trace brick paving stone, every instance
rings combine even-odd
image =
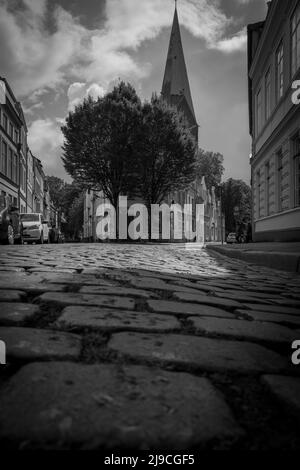
[[[48,282],[51,284],[67,284],[74,285],[72,284],[84,285],[89,286],[87,285],[97,286],[104,285],[109,286],[116,285],[111,282],[106,280],[96,278],[94,275],[82,274],[74,274],[52,273],[35,273],[30,276],[30,281],[35,282]]]
[[[24,292],[17,290],[0,290],[0,302],[5,302],[9,301],[22,302],[26,297],[26,292]],[[1,286],[2,288],[2,283]]]
[[[126,309],[134,309],[135,305],[135,301],[132,299],[124,297],[101,295],[84,294],[76,293],[58,293],[46,292],[37,298],[38,301],[44,303],[51,303],[68,306],[71,305],[102,306],[119,308]]]
[[[97,448],[168,449],[185,449],[197,446],[215,445],[219,442],[234,442],[244,434],[235,421],[231,412],[221,395],[208,380],[183,373],[172,373],[142,366],[88,365],[65,363],[54,363],[48,364],[36,363],[25,366],[13,377],[2,391],[0,402],[0,438],[37,447],[47,445],[65,447],[71,444],[79,448]]]
[[[255,304],[250,304],[245,302],[244,304],[244,308],[256,311],[266,312],[273,313],[296,315],[299,316],[299,309],[283,306],[275,305]]]
[[[2,302],[0,306],[0,325],[17,325],[33,317],[38,313],[39,309],[37,305],[26,303],[16,303]]]
[[[81,351],[81,338],[77,335],[49,330],[33,328],[11,327],[1,327],[1,338],[6,344],[6,351],[8,360],[18,360],[23,361],[44,360],[67,359],[77,359]]]
[[[177,292],[173,294],[175,299],[187,302],[209,305],[226,309],[233,310],[237,308],[241,308],[243,304],[240,303],[234,300],[225,299],[217,298],[212,296],[198,295],[182,292]]]
[[[126,296],[139,297],[147,299],[153,297],[158,297],[152,292],[136,289],[124,287],[116,286],[109,287],[111,286],[100,285],[102,286],[85,286],[80,288],[79,292],[85,294],[103,295],[104,294],[109,295]]]
[[[300,413],[300,378],[289,377],[285,376],[273,375],[266,375],[262,377],[262,381],[269,389],[273,395],[283,403],[296,412]]]
[[[283,298],[279,300],[274,300],[275,303],[279,305],[290,307],[294,307],[300,309],[300,301],[296,299],[285,299]]]
[[[168,331],[180,328],[180,323],[176,318],[170,315],[162,315],[145,312],[136,312],[121,310],[89,307],[88,311],[85,307],[76,307],[72,306],[64,309],[61,317],[57,320],[56,324],[61,327],[74,328],[90,328],[110,331],[117,330],[128,330],[161,332]]]
[[[283,358],[278,354],[259,345],[246,342],[215,339],[185,335],[149,335],[134,333],[118,333],[113,335],[108,345],[110,349],[126,356],[141,360],[145,360],[150,362],[157,361],[163,364],[172,364],[183,367],[218,372],[231,371],[243,374],[263,373],[277,373],[289,367],[289,361]]]
[[[203,332],[209,334],[215,334],[224,336],[250,340],[253,341],[267,341],[287,344],[294,340],[294,331],[288,328],[270,323],[264,322],[259,322],[244,320],[216,318],[202,318],[190,317],[189,319],[193,325],[197,332]]]
[[[0,273],[7,272],[25,272],[24,268],[13,267],[5,266],[1,266],[0,264]]]
[[[224,310],[206,305],[185,303],[171,301],[157,300],[148,300],[147,303],[148,307],[155,312],[160,313],[169,313],[183,315],[188,316],[192,315],[211,316],[229,318],[234,318],[234,315]]]
[[[249,295],[247,292],[243,292],[235,291],[237,292],[231,291],[222,292],[215,292],[215,296],[219,298],[233,300],[238,300],[241,302],[249,302],[256,303],[271,304],[272,302],[268,299],[257,298],[254,296]]]
[[[152,290],[160,290],[170,292],[180,292],[193,293],[196,291],[193,289],[191,289],[187,287],[173,284],[169,284],[159,279],[151,278],[136,278],[130,281],[130,282],[132,286],[139,289]]]
[[[240,309],[242,310],[236,310],[235,312],[236,314],[249,317],[254,320],[263,322],[284,323],[288,323],[296,325],[300,325],[300,316],[284,314],[264,312],[248,310],[244,310]]]
[[[28,270],[32,273],[46,272],[68,273],[74,273],[77,271],[74,269],[68,269],[64,267],[60,268],[59,268],[56,266],[55,268],[47,267],[39,267],[31,268]]]
[[[169,284],[172,285],[184,287],[186,287],[189,289],[194,289],[196,294],[197,292],[201,295],[202,294],[203,295],[201,291],[206,292],[215,292],[213,291],[218,290],[218,288],[216,289],[212,286],[210,286],[207,284],[203,285],[198,283],[199,282],[193,282],[186,280],[184,281],[173,281]],[[176,289],[177,288],[173,289],[176,290]]]
[[[26,291],[28,293],[41,293],[49,291],[50,292],[63,292],[67,286],[64,285],[52,284],[37,282],[31,282],[28,278],[28,281],[16,280],[13,284],[9,281],[1,282],[1,288],[11,291],[15,289]]]

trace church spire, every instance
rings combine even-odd
[[[197,140],[198,134],[198,126],[196,120],[187,72],[182,42],[177,10],[177,1],[175,0],[175,9],[173,23],[170,40],[166,65],[162,88],[162,96],[168,103],[176,106],[180,110],[184,112],[191,128],[191,130]]]

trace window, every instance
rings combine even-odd
[[[14,139],[16,144],[20,143],[19,142],[19,134],[17,130],[15,128],[14,135],[15,136]]]
[[[283,43],[282,41],[276,53],[276,96],[277,102],[280,100],[283,95],[284,85],[284,79],[283,72],[284,74],[283,65]]]
[[[260,170],[258,170],[256,175],[257,187],[257,197],[256,195],[257,201],[257,212],[259,218],[261,215],[261,203],[260,199],[261,193],[261,185]]]
[[[278,190],[278,210],[279,212],[282,211],[282,205],[283,201],[282,197],[283,191],[283,157],[282,150],[280,150],[277,155],[277,162],[278,176],[277,180]]]
[[[294,155],[294,159],[295,179],[295,207],[299,207],[300,205],[300,136],[298,136],[294,141],[294,152],[293,150]]]
[[[13,152],[10,148],[9,150],[8,159],[7,171],[7,175],[9,179],[12,179],[12,173],[13,157]]]
[[[260,89],[256,97],[256,113],[257,131],[257,135],[259,134],[262,128],[262,94]]]
[[[7,145],[3,140],[2,144],[1,159],[1,172],[6,175],[7,171]]]
[[[265,77],[265,117],[267,121],[270,117],[271,113],[271,74],[270,69],[269,69]]]
[[[13,159],[13,163],[12,178],[15,183],[18,184],[18,180],[17,165],[17,156],[18,155],[14,154]]]
[[[25,168],[23,164],[20,164],[20,186],[23,191],[25,190],[26,186],[26,173]]]
[[[270,164],[268,161],[265,166],[265,216],[268,216],[270,213],[270,207],[269,209],[270,201]]]
[[[293,77],[298,70],[300,65],[300,4],[299,4],[296,9],[295,13],[292,17],[291,26],[291,38],[292,58],[292,75]]]
[[[8,124],[8,120],[6,115],[4,113],[3,116],[3,127],[5,131],[6,132],[7,132]]]
[[[12,139],[13,139],[14,133],[14,129],[12,124],[10,121],[9,126],[9,134],[11,138]]]

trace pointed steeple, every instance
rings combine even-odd
[[[172,29],[169,46],[165,71],[162,88],[162,96],[168,103],[176,106],[180,110],[184,112],[191,128],[192,133],[198,141],[198,127],[195,115],[187,71],[182,43],[176,3],[175,4],[175,9]]]

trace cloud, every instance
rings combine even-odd
[[[75,107],[77,105],[83,101],[83,99],[89,96],[96,100],[99,97],[103,97],[106,90],[101,86],[95,83],[89,85],[85,83],[75,82],[69,86],[67,93],[68,98],[69,102],[68,107],[69,111],[72,111]]]
[[[215,45],[215,48],[225,53],[229,53],[246,50],[247,44],[247,34],[245,30],[242,30],[234,36],[230,38],[221,40]]]
[[[71,15],[60,7],[55,7],[53,17],[55,31],[51,34],[45,27],[48,0],[23,0],[23,9],[9,10],[8,0],[0,0],[0,32],[1,54],[1,69],[19,95],[26,95],[38,89],[45,87],[54,87],[65,78],[65,68],[75,59],[81,44],[82,36],[86,32]]]
[[[170,27],[172,10],[175,3],[171,0],[106,0],[106,21],[101,29],[89,29],[84,26],[70,13],[56,4],[50,6],[49,0],[22,0],[22,8],[10,9],[8,0],[0,0],[0,19],[1,69],[19,95],[25,96],[45,87],[56,88],[70,81],[84,82],[90,84],[96,83],[106,89],[110,82],[119,78],[134,80],[139,80],[149,74],[150,66],[146,61],[140,63],[134,54],[143,42],[156,38],[164,27]],[[191,34],[204,40],[210,48],[216,48],[227,53],[238,49],[243,44],[239,35],[234,39],[225,39],[227,28],[233,23],[219,7],[219,2],[207,0],[180,0],[180,22]]]
[[[53,119],[48,118],[46,119],[38,119],[32,122],[28,130],[28,144],[33,154],[37,156],[42,161],[44,168],[45,174],[52,174],[60,177],[65,174],[65,171],[60,157],[62,153],[61,148],[63,141],[63,136],[60,129],[62,122],[60,119],[53,120]]]

